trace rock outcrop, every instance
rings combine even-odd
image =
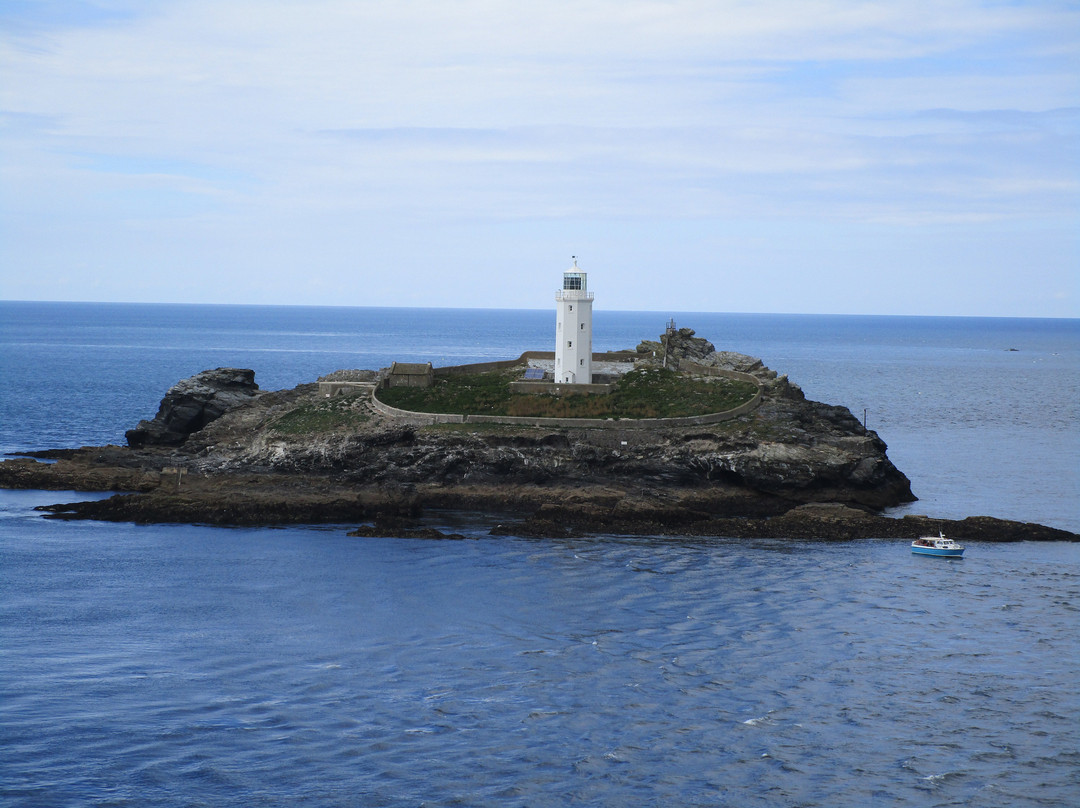
[[[156,417],[128,433],[129,447],[98,447],[38,453],[53,464],[20,459],[0,463],[0,487],[134,492],[107,499],[46,508],[54,518],[235,524],[375,522],[360,533],[439,537],[418,521],[430,509],[452,509],[500,515],[494,533],[553,536],[605,532],[657,535],[814,538],[911,537],[944,529],[955,536],[1077,540],[1075,535],[1038,526],[978,520],[889,519],[879,514],[885,508],[914,500],[907,477],[888,460],[885,443],[845,408],[807,400],[800,388],[753,357],[716,350],[688,328],[668,335],[668,360],[753,374],[762,394],[756,409],[725,422],[687,426],[584,425],[444,424],[420,427],[374,408],[366,391],[326,398],[314,383],[274,392],[259,392],[251,370],[223,369],[203,372],[170,388]],[[652,343],[641,343],[642,358],[652,362]]]
[[[888,539],[911,540],[923,536],[944,533],[957,540],[1002,543],[1025,541],[1079,541],[1080,537],[1070,532],[1041,525],[981,516],[958,520],[936,519],[919,515],[892,518],[841,505],[816,503],[799,506],[777,516],[714,517],[703,514],[683,514],[683,518],[673,522],[663,518],[663,509],[635,518],[628,514],[604,514],[600,508],[572,509],[551,505],[543,506],[522,521],[497,524],[491,534],[557,538],[606,532],[631,535],[698,536],[749,539],[793,539],[807,541],[849,541],[863,539]]]
[[[683,328],[667,332],[658,341],[644,340],[637,346],[636,351],[650,362],[663,365],[677,371],[684,359],[700,363],[715,352],[714,344],[703,338],[696,337],[694,329]]]
[[[126,432],[127,444],[134,448],[146,446],[179,446],[193,433],[198,431],[228,411],[255,398],[261,392],[254,380],[254,371],[249,369],[219,368],[201,372],[174,385],[166,394],[154,419],[142,421],[133,429]]]

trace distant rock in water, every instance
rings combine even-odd
[[[167,391],[153,420],[142,420],[135,429],[126,431],[127,444],[134,448],[150,445],[175,446],[183,444],[191,433],[196,432],[231,409],[251,401],[261,393],[254,379],[254,369],[219,368],[204,371],[179,382]]]

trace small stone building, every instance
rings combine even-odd
[[[432,363],[409,363],[393,362],[388,375],[386,383],[388,387],[433,387],[434,376]]]

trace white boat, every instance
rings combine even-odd
[[[913,553],[934,556],[959,558],[963,556],[965,548],[952,539],[944,537],[943,533],[939,533],[939,537],[920,537],[912,542],[911,547]]]

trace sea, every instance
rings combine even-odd
[[[903,542],[884,540],[832,543],[600,536],[560,540],[489,536],[496,514],[432,513],[432,523],[467,536],[457,541],[347,537],[348,525],[248,528],[51,521],[34,507],[109,494],[0,490],[0,805],[9,806],[1074,806],[1080,803],[1080,543],[970,543],[962,561],[916,557]],[[845,406],[883,438],[920,500],[894,511],[955,518],[989,515],[1080,531],[1080,320],[601,311],[594,315],[595,350],[624,349],[658,336],[671,318],[723,349],[756,355],[815,399]],[[0,302],[0,453],[124,442],[124,431],[152,415],[168,386],[205,368],[252,367],[262,389],[284,389],[343,368],[380,368],[396,360],[456,364],[512,357],[554,342],[554,311]]]

